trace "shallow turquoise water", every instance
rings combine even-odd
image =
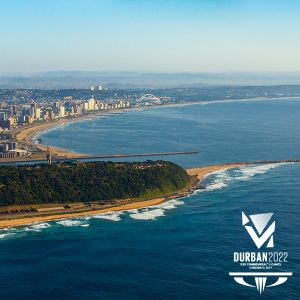
[[[0,299],[201,299],[299,299],[300,237],[299,209],[300,181],[300,164],[276,164],[274,165],[250,166],[214,173],[205,180],[207,191],[199,191],[185,198],[170,201],[158,206],[138,210],[42,223],[0,231]],[[299,119],[300,101],[291,100],[256,103],[238,103],[166,108],[129,112],[122,115],[72,124],[47,133],[41,137],[49,143],[79,151],[86,149],[88,153],[139,152],[189,150],[200,149],[199,156],[172,156],[172,160],[185,166],[257,159],[277,159],[298,157],[300,124]],[[273,212],[276,223],[274,238],[275,251],[289,251],[289,261],[279,270],[295,273],[286,283],[277,287],[269,288],[260,296],[255,288],[249,288],[235,283],[228,273],[237,269],[232,259],[233,251],[256,251],[255,247],[241,224],[241,211],[251,214]]]

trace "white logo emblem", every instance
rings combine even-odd
[[[288,277],[293,275],[291,272],[273,272],[272,269],[280,267],[287,261],[288,253],[286,252],[276,252],[234,252],[234,262],[239,263],[239,267],[248,268],[246,272],[230,272],[229,275],[233,277],[236,282],[247,287],[256,287],[260,294],[264,291],[265,287],[274,287],[282,284],[287,281]],[[275,221],[271,221],[274,213],[266,213],[251,215],[248,216],[242,211],[242,224],[258,249],[260,249],[265,245],[266,248],[274,248],[274,243]],[[245,280],[246,277],[250,280]],[[267,282],[271,281],[268,285]]]
[[[248,219],[244,212],[242,212],[242,224],[245,228],[259,250],[268,240],[267,248],[274,247],[274,245],[273,234],[275,230],[275,221],[272,222],[270,226],[266,229],[266,227],[273,215],[273,213],[269,213],[250,215]],[[250,221],[249,218],[250,218],[258,234],[257,234],[252,226],[248,225]]]

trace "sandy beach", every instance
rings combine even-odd
[[[31,217],[25,218],[5,220],[0,220],[0,228],[19,226],[33,223],[38,222],[42,222],[61,219],[78,217],[102,213],[142,208],[149,206],[157,205],[161,203],[169,200],[174,198],[174,196],[170,197],[161,197],[148,200],[132,202],[118,205],[101,209],[93,210],[82,212],[73,212],[61,214],[53,213],[52,215]],[[228,164],[199,167],[187,169],[186,170],[189,175],[197,177],[200,183],[207,175],[213,172],[225,169],[233,168],[238,167],[244,165],[244,163],[235,163],[233,164]],[[178,192],[178,198],[183,192],[182,190]]]
[[[73,122],[78,122],[76,121],[87,119],[91,117],[83,116],[73,118],[66,118],[55,121],[39,124],[35,124],[29,127],[19,129],[19,130],[16,134],[16,139],[17,141],[28,145],[33,146],[41,151],[46,151],[48,147],[52,153],[61,156],[66,156],[72,158],[77,157],[83,154],[60,148],[51,146],[48,146],[41,144],[37,144],[33,142],[34,137],[41,132],[53,127]],[[96,114],[98,115],[93,115],[93,117],[99,116],[101,114]]]
[[[215,165],[203,167],[199,167],[186,169],[187,173],[192,176],[196,176],[199,180],[201,182],[205,177],[211,173],[216,171],[223,170],[231,168],[239,167],[246,164],[247,163],[233,163],[231,164]]]
[[[102,213],[116,211],[135,209],[159,204],[165,201],[165,198],[158,198],[149,200],[132,203],[125,204],[108,208],[101,209],[97,210],[93,210],[85,212],[78,212],[63,214],[55,214],[47,216],[31,217],[19,219],[5,220],[0,220],[0,228],[19,226],[34,223],[61,219],[77,217]]]

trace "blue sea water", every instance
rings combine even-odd
[[[300,99],[297,100],[287,100],[217,103],[205,105],[193,105],[178,107],[165,107],[148,109],[140,111],[131,111],[118,115],[72,123],[51,129],[41,136],[43,143],[65,148],[82,153],[95,154],[130,153],[143,153],[177,151],[190,151],[195,150],[200,151],[198,155],[163,157],[187,167],[227,162],[272,159],[292,158],[299,157],[300,141],[299,135],[300,129]]]
[[[300,185],[300,163],[248,166],[214,173],[205,179],[206,191],[200,191],[181,199],[172,200],[157,206],[135,210],[102,214],[86,217],[34,224],[0,231],[0,299],[229,299],[299,299],[300,238],[299,205]],[[217,163],[262,159],[282,159],[299,157],[300,141],[300,100],[269,101],[186,106],[127,112],[118,116],[96,119],[75,123],[46,132],[42,137],[44,143],[93,154],[104,153],[199,150],[199,155],[166,157],[186,167]],[[233,260],[233,251],[258,251],[242,225],[241,212],[252,214],[273,212],[276,225],[274,236],[274,251],[288,251],[288,262],[278,269],[294,273],[285,284],[272,288],[266,288],[261,296],[256,289],[237,284],[227,273],[238,270]]]

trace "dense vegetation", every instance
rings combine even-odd
[[[4,166],[0,166],[0,205],[27,204],[54,203],[77,202],[83,202],[123,198],[155,196],[174,191],[183,188],[189,183],[190,179],[185,170],[177,165],[170,162],[160,161],[145,161],[147,162],[125,163],[101,162],[75,162],[57,163],[50,166],[43,164],[34,165]]]

